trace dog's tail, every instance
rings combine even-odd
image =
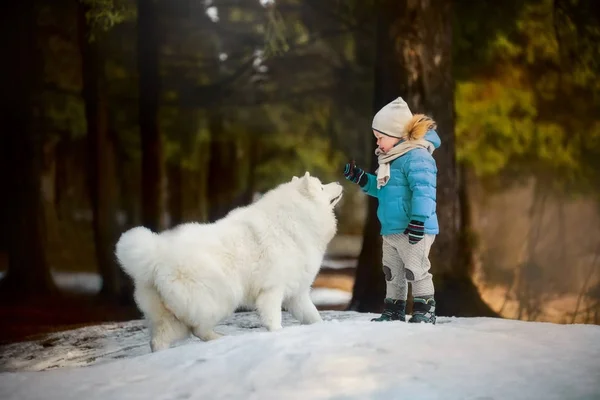
[[[131,229],[123,233],[116,244],[116,249],[115,254],[123,270],[137,283],[151,283],[156,265],[159,261],[159,236],[148,229],[140,226]]]

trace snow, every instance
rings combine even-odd
[[[410,324],[399,322],[377,323],[368,321],[375,315],[350,312],[322,311],[324,322],[302,327],[285,312],[283,331],[266,332],[254,312],[237,313],[216,328],[226,337],[207,343],[191,338],[165,351],[150,354],[146,329],[141,321],[104,324],[50,335],[41,340],[7,345],[0,349],[0,399],[6,399],[329,399],[600,399],[600,325],[563,325],[488,318],[438,318],[438,325]]]
[[[313,288],[311,292],[311,298],[314,304],[318,306],[324,306],[341,305],[349,303],[353,294],[344,290],[329,288]]]

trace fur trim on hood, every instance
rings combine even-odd
[[[434,120],[427,116],[423,114],[415,114],[407,124],[405,128],[406,135],[406,139],[410,141],[418,140],[423,139],[428,131],[436,129],[436,124]]]

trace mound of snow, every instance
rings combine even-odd
[[[562,325],[487,318],[439,318],[437,325],[416,325],[398,322],[384,323],[369,322],[373,314],[327,311],[322,313],[325,322],[309,326],[299,326],[286,312],[283,330],[271,334],[262,328],[255,313],[237,313],[216,329],[226,337],[207,343],[191,338],[166,351],[150,354],[146,329],[141,321],[94,326],[50,335],[43,340],[8,345],[1,348],[0,399],[7,399],[361,399],[600,399],[600,326],[584,325]]]

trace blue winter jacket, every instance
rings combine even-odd
[[[436,208],[436,187],[437,169],[435,160],[426,149],[419,148],[412,150],[392,161],[390,165],[390,178],[387,184],[377,190],[377,177],[372,174],[367,174],[368,182],[361,188],[367,194],[378,198],[378,206],[377,215],[381,225],[381,234],[386,235],[405,232],[410,220],[424,221],[425,234],[439,234],[439,229]],[[441,140],[435,130],[429,130],[424,138],[433,144],[436,149],[441,145]]]

